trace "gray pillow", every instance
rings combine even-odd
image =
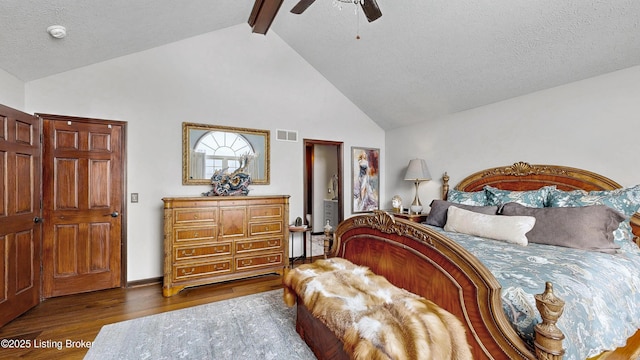
[[[442,200],[433,200],[430,205],[431,209],[427,218],[424,224],[440,227],[444,227],[447,221],[447,212],[449,207],[452,206],[466,210],[489,215],[496,215],[498,211],[498,206],[483,206],[465,205]]]
[[[531,208],[515,203],[506,203],[501,210],[501,215],[526,216],[532,216],[536,218],[536,222],[532,230],[526,234],[529,242],[534,243],[560,246],[609,253],[613,253],[621,247],[614,243],[614,237],[613,232],[625,218],[622,214],[607,206],[601,205],[578,207],[561,207]]]

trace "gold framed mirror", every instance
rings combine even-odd
[[[260,185],[270,184],[270,132],[265,130],[231,127],[183,122],[183,149],[182,153],[183,165],[183,185],[196,185],[211,184],[211,177],[216,170],[226,169],[230,174],[240,166],[242,157],[248,155],[252,157],[246,171],[251,175],[251,184]]]

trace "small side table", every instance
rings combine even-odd
[[[391,211],[388,212],[393,215],[395,217],[415,222],[421,223],[425,221],[428,216],[428,213],[422,213],[418,214],[412,213],[411,214],[407,213],[398,213]]]
[[[290,226],[289,229],[291,240],[290,242],[291,244],[289,261],[292,269],[296,260],[303,260],[303,263],[306,262],[307,256],[307,234],[311,232],[311,227],[305,226]],[[295,234],[301,234],[302,243],[303,247],[303,252],[302,256],[294,257],[291,256],[293,253],[293,245],[295,238]],[[311,248],[310,250],[312,253],[312,243],[310,244]]]

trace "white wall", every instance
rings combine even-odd
[[[640,66],[627,69],[459,113],[432,121],[388,131],[386,138],[386,203],[395,194],[399,194],[407,204],[413,200],[414,188],[410,182],[401,180],[410,158],[421,157],[426,160],[434,180],[420,186],[420,199],[426,206],[435,198],[439,198],[442,173],[448,172],[452,187],[464,177],[476,171],[495,166],[509,165],[518,161],[524,161],[534,164],[554,164],[583,168],[606,176],[625,186],[632,186],[640,183],[640,169],[637,165],[640,128]]]
[[[128,281],[162,276],[162,196],[199,196],[209,186],[182,186],[181,181],[181,122],[191,122],[266,129],[271,131],[271,185],[252,185],[250,195],[290,194],[290,221],[303,212],[303,142],[284,142],[275,140],[275,129],[299,130],[299,139],[309,138],[344,142],[346,149],[353,145],[384,148],[384,131],[349,101],[296,53],[272,30],[268,36],[253,34],[245,23],[233,27],[27,83],[26,88],[26,107],[28,112],[58,114],[128,121],[127,160],[127,191],[139,193],[140,203],[128,204]],[[345,214],[349,214],[349,204],[345,204]]]
[[[25,84],[21,80],[1,69],[0,70],[0,104],[23,111],[25,104]]]

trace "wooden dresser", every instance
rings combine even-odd
[[[284,269],[288,264],[288,229],[289,195],[278,196],[198,197],[164,197],[164,267],[163,296],[168,297],[174,295],[186,287],[214,283],[270,273],[283,274]]]

